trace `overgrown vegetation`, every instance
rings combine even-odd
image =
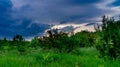
[[[0,40],[0,63],[0,67],[20,67],[23,65],[24,65],[23,67],[64,67],[105,67],[120,67],[120,26],[120,20],[116,21],[115,22],[114,18],[109,18],[105,16],[103,16],[103,23],[100,27],[99,25],[95,26],[96,32],[91,32],[85,31],[79,32],[75,34],[71,34],[71,36],[68,36],[69,33],[59,32],[59,30],[58,29],[52,30],[47,30],[48,36],[39,37],[35,37],[32,41],[25,41],[25,39],[21,36],[23,35],[15,35],[12,40],[8,40],[5,38],[2,40]],[[100,29],[101,27],[102,29],[102,30]]]
[[[102,30],[103,31],[99,32],[101,37],[99,41],[100,41],[98,45],[97,44],[97,49],[98,49],[102,57],[105,57],[113,59],[118,59],[116,58],[120,57],[120,20],[116,21],[114,21],[114,18],[109,18],[105,16],[103,16],[103,21]]]

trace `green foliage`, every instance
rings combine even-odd
[[[65,52],[69,53],[70,52],[75,48],[77,44],[76,45],[76,41],[74,41],[74,39],[70,37],[69,38],[67,33],[61,33],[63,32],[59,33],[50,31],[48,31],[49,37],[44,37],[40,39],[39,40],[41,44],[42,47],[56,50],[57,48],[59,52]],[[55,31],[55,30],[54,29],[54,31]],[[57,30],[56,29],[56,31],[57,31]],[[53,33],[54,33],[54,34],[53,35]]]
[[[79,53],[80,55],[73,54],[61,53],[57,53],[45,51],[44,52],[39,50],[40,49],[41,49],[40,47],[37,51],[37,49],[31,49],[31,51],[34,51],[32,53],[30,52],[26,54],[22,55],[17,55],[19,54],[15,51],[10,51],[3,53],[0,54],[0,67],[120,67],[120,63],[119,60],[109,60],[111,59],[104,60],[100,58],[97,56],[98,54],[97,50],[94,48],[83,48],[77,49],[81,52]]]
[[[13,39],[13,42],[12,40],[8,40],[5,38],[2,40],[0,40],[0,50],[3,51],[16,50],[21,54],[25,52],[28,47],[29,43],[28,41],[24,41],[24,38],[20,35],[15,35]]]
[[[13,41],[23,41],[24,40],[22,36],[23,35],[17,35],[19,34],[15,35],[13,38]]]
[[[40,46],[39,40],[36,36],[35,38],[31,40],[29,47],[31,47],[35,48]]]
[[[35,57],[38,62],[43,62],[41,63],[46,64],[54,62],[62,59],[58,54],[49,53],[45,53],[43,54],[39,54],[35,55]]]
[[[94,46],[95,38],[95,37],[94,33],[85,31],[81,31],[83,32],[79,32],[72,36],[73,39],[74,37],[74,41],[78,43],[77,44],[80,46],[78,47],[89,47]]]
[[[13,42],[17,48],[17,49],[20,53],[21,55],[24,51],[25,53],[26,48],[24,38],[23,39],[22,35],[15,35],[13,38]]]
[[[120,21],[114,21],[113,17],[112,19],[111,17],[110,19],[105,17],[104,15],[103,17],[103,23],[101,35],[100,42],[99,40],[100,43],[96,46],[100,53],[102,57],[108,57],[114,59],[115,59],[120,56],[120,48],[119,50],[120,46]]]
[[[20,55],[21,54],[25,52],[26,48],[23,42],[22,42],[18,44],[17,49],[19,53],[20,51]]]

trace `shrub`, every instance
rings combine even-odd
[[[36,37],[33,39],[32,40],[30,43],[29,47],[31,47],[35,48],[39,46],[40,46],[39,39]]]
[[[72,36],[73,39],[74,37],[74,41],[78,43],[77,44],[80,46],[78,47],[90,47],[94,45],[95,39],[95,34],[91,32],[83,31],[81,32],[79,32]]]
[[[100,42],[102,42],[96,46],[100,53],[102,57],[108,57],[114,59],[115,59],[120,56],[120,21],[118,20],[119,21],[114,21],[113,17],[112,19],[111,17],[110,19],[105,17],[104,15],[103,18],[103,22],[101,36]]]
[[[72,51],[76,46],[76,42],[72,37],[68,37],[68,34],[67,33],[59,32],[61,33],[56,32],[58,30],[55,31],[54,29],[55,32],[51,31],[52,30],[48,31],[49,37],[44,37],[39,39],[39,41],[41,44],[41,46],[46,48],[53,49],[58,49],[60,53],[61,52],[68,52],[68,53]]]

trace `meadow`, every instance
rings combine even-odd
[[[92,47],[88,47],[90,48],[85,48],[77,49],[77,51],[74,51],[68,54],[66,53],[58,53],[48,50],[45,51],[42,49],[41,48],[33,49],[30,51],[29,51],[25,54],[19,55],[18,52],[17,52],[13,50],[14,51],[9,51],[1,53],[0,56],[0,67],[120,67],[120,61],[118,60],[112,60],[108,59],[104,60],[103,58],[99,58],[98,55],[99,55],[98,51],[94,48]]]

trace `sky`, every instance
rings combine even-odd
[[[0,37],[8,37],[13,36],[16,34],[21,34],[24,36],[28,36],[28,37],[36,35],[40,35],[40,33],[44,32],[45,29],[49,28],[49,24],[56,24],[73,23],[90,23],[99,22],[101,21],[101,17],[104,15],[112,16],[116,17],[120,15],[120,0],[0,0],[0,33]],[[36,29],[38,30],[35,30]]]

